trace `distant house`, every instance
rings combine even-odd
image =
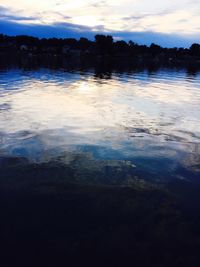
[[[4,51],[9,47],[7,43],[0,43],[0,51]]]
[[[9,41],[3,41],[5,42],[0,42],[0,52],[2,52],[15,51],[16,47],[16,46],[15,42]]]
[[[75,58],[79,58],[81,55],[81,50],[79,49],[74,49],[67,45],[64,45],[62,48],[62,54],[65,55]]]
[[[71,49],[69,52],[71,56],[76,57],[80,57],[81,53],[81,50],[77,49]]]
[[[81,50],[79,49],[71,49],[70,46],[66,45],[65,44],[62,48],[62,54],[74,57],[76,57],[76,58],[81,56]]]
[[[46,47],[43,47],[42,51],[46,53],[55,54],[57,53],[57,51],[56,47],[50,46]]]
[[[97,52],[95,47],[91,47],[87,48],[84,52],[84,54],[89,55],[95,54],[95,56]]]
[[[20,51],[28,51],[28,46],[26,45],[21,45],[20,47]]]
[[[62,48],[62,54],[68,54],[70,50],[70,46],[66,45],[65,44]]]

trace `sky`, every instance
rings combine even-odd
[[[0,0],[0,32],[5,34],[12,35],[26,34],[41,37],[72,37],[79,38],[82,36],[92,39],[96,33],[112,34],[116,40],[120,39],[129,40],[148,45],[153,42],[167,47],[174,46],[182,46],[187,47],[196,42],[200,42],[200,0],[111,0],[50,0]]]

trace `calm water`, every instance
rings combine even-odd
[[[157,181],[167,181],[171,179],[184,179],[198,181],[200,175],[200,74],[190,75],[184,71],[163,70],[153,73],[147,71],[127,73],[115,73],[98,76],[91,72],[67,72],[42,69],[35,71],[17,70],[0,71],[0,153],[1,159],[8,157],[25,157],[31,162],[48,162],[56,159],[67,165],[73,165],[80,169],[80,173],[95,171],[103,169],[105,174],[105,167],[114,167],[115,171],[122,171],[126,177],[134,176]],[[106,179],[112,179],[112,175],[107,174]]]

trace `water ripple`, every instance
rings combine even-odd
[[[112,159],[129,160],[138,161],[142,168],[150,168],[150,163],[141,164],[148,158],[157,159],[154,173],[156,173],[165,159],[172,163],[173,169],[168,163],[167,168],[175,172],[174,165],[179,164],[194,171],[198,171],[200,150],[199,151],[200,135],[200,75],[190,76],[184,71],[175,71],[163,70],[151,73],[147,71],[139,72],[119,73],[115,72],[111,74],[97,75],[91,72],[72,72],[54,71],[43,69],[35,71],[24,71],[16,69],[0,72],[0,153],[11,155],[24,156],[34,159],[42,160],[46,154],[53,157],[70,150],[83,150],[87,147],[95,157],[106,157]]]

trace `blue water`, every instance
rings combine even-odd
[[[173,179],[183,179],[198,182],[200,177],[200,74],[189,74],[185,71],[161,70],[151,73],[147,71],[123,73],[112,72],[112,74],[99,77],[91,71],[79,72],[67,72],[43,69],[32,71],[25,71],[18,69],[0,71],[0,157],[25,157],[31,162],[49,162],[53,160],[59,160],[68,166],[77,161],[76,168],[80,168],[81,173],[85,168],[100,171],[102,166],[115,166],[127,168],[130,175],[158,181],[167,181]]]

